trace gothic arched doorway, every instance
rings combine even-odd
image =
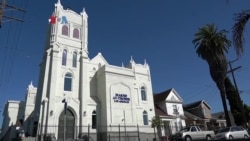
[[[64,128],[65,130],[65,139],[74,139],[75,119],[74,115],[68,108],[65,114],[65,112],[62,112],[59,118],[58,134],[58,139],[62,139],[63,141],[64,137]]]

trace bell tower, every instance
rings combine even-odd
[[[52,15],[50,16],[49,21],[50,27],[48,33],[49,33],[48,38],[47,49],[56,44],[59,45],[71,46],[78,50],[82,51],[84,57],[88,57],[88,16],[84,7],[80,15],[68,8],[64,10],[62,5],[61,4],[60,0],[58,0],[58,1],[55,5],[55,9]]]
[[[48,19],[49,25],[45,48],[45,49],[42,61],[40,65],[40,71],[34,115],[34,129],[39,128],[35,126],[40,125],[39,134],[47,134],[51,133],[50,126],[56,126],[61,127],[60,123],[64,123],[60,121],[64,111],[70,112],[71,118],[71,125],[73,122],[76,127],[84,124],[82,115],[83,111],[86,111],[86,96],[89,92],[88,76],[87,75],[86,70],[89,59],[88,54],[88,17],[84,8],[79,14],[69,9],[64,9],[59,0],[55,3],[55,8],[52,14]],[[60,133],[61,129],[58,129],[58,137],[62,137]],[[67,136],[74,136],[75,132],[70,135]],[[65,102],[67,102],[67,106],[65,107]]]

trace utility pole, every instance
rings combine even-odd
[[[66,141],[66,120],[67,106],[67,102],[66,98],[62,100],[62,103],[64,103],[64,124],[63,129],[64,127],[63,132],[63,141]]]
[[[12,21],[12,20],[21,22],[25,22],[24,21],[23,19],[10,16],[4,15],[4,12],[7,11],[16,10],[20,12],[25,13],[26,11],[20,8],[16,7],[15,6],[6,4],[6,0],[2,0],[2,2],[0,2],[0,29],[1,27],[3,22]]]
[[[123,110],[123,114],[124,118],[123,121],[124,119],[124,130],[125,136],[125,140],[127,140],[126,125],[126,119],[125,110]]]
[[[241,99],[239,91],[237,85],[234,74],[234,71],[241,68],[241,66],[235,67],[237,68],[232,68],[231,62],[232,63],[238,60],[239,59],[235,59],[237,60],[229,61],[229,65],[230,69],[227,73],[231,73],[232,75],[233,80],[234,84],[237,94],[237,99],[240,103],[240,107],[242,115],[243,115],[243,119],[244,127],[246,128],[247,127],[246,123],[246,119],[244,110],[243,101]]]

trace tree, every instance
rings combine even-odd
[[[244,115],[241,108],[242,106],[240,105],[243,105],[241,101],[238,96],[238,93],[236,89],[233,85],[228,77],[225,80],[225,86],[227,98],[229,102],[231,112],[234,118],[235,124],[238,125],[245,126],[245,120],[242,120]]]
[[[233,40],[234,47],[239,58],[239,56],[241,56],[244,50],[243,45],[244,39],[243,32],[245,29],[246,24],[250,18],[250,10],[245,10],[243,11],[235,14],[235,23],[232,28]]]
[[[161,118],[157,115],[153,117],[151,121],[153,121],[151,123],[151,127],[154,128],[154,134],[155,132],[155,127],[157,129],[157,133],[159,137],[160,135],[161,126],[163,125],[163,120],[162,122]],[[156,139],[156,134],[155,137]]]
[[[208,24],[198,29],[200,30],[196,33],[195,32],[195,37],[192,42],[195,46],[197,55],[208,63],[211,77],[216,84],[220,92],[220,94],[225,114],[226,122],[227,122],[227,126],[231,126],[231,124],[227,108],[226,97],[225,85],[224,84],[227,72],[227,60],[225,55],[225,51],[227,53],[229,48],[231,45],[231,41],[227,39],[226,35],[227,31],[226,30],[222,30],[218,31],[216,26],[213,24]]]
[[[159,128],[158,127],[162,126],[163,123],[161,119],[158,115],[157,115],[153,117],[152,120],[151,127],[155,128],[155,127]]]
[[[244,108],[244,112],[245,114],[248,127],[249,127],[248,123],[250,123],[250,106],[249,106],[245,104],[243,106]]]

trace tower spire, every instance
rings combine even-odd
[[[56,4],[54,5],[57,7],[62,7],[61,2],[62,1],[58,0]]]
[[[57,4],[60,5],[61,5],[61,4],[60,0],[58,0]]]
[[[134,62],[132,55],[131,57],[130,63],[131,61],[131,63]]]

